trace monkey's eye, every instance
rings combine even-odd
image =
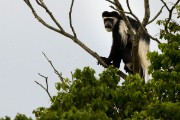
[[[108,22],[113,23],[113,19],[111,18],[106,18],[105,17],[104,22]]]

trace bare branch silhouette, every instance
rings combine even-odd
[[[72,24],[72,10],[74,2],[74,0],[72,0],[72,1],[69,13],[70,26],[75,38],[77,39],[77,37],[76,33]]]
[[[59,73],[59,72],[54,66],[51,60],[49,60],[47,56],[46,57],[45,53],[43,53],[44,56],[48,62],[49,62],[55,73],[56,74],[57,74],[61,81],[62,82],[64,82],[64,78],[62,77],[62,73]]]
[[[42,24],[48,28],[56,32],[57,32],[66,37],[69,38],[77,44],[87,52],[99,61],[99,63],[105,67],[107,67],[107,66],[97,53],[93,51],[89,48],[77,38],[77,36],[72,24],[72,17],[71,17],[73,5],[74,4],[74,0],[72,0],[71,7],[70,5],[69,17],[70,21],[69,22],[71,29],[73,33],[73,35],[69,33],[66,32],[61,25],[56,19],[52,13],[48,8],[45,3],[41,0],[36,0],[36,3],[45,10],[54,22],[58,28],[56,28],[48,24],[38,15],[30,2],[30,0],[24,0],[24,1],[31,10],[36,19]],[[125,79],[127,75],[123,73],[123,72],[119,70],[119,75],[124,79]]]
[[[148,24],[150,24],[156,20],[162,12],[162,11],[165,6],[166,5],[162,6],[160,10],[154,17],[155,18],[151,18],[153,19],[149,21]]]
[[[171,7],[171,9],[167,6],[166,2],[163,1],[165,0],[161,0],[161,1],[164,5],[168,11],[169,12],[169,16],[166,21],[165,26],[164,25],[166,33],[169,33],[168,29],[168,25],[172,17],[173,11],[180,1],[180,0],[177,0],[175,4]]]
[[[46,83],[46,87],[45,87],[41,84],[39,82],[35,81],[35,83],[42,87],[47,93],[49,97],[51,100],[52,101],[53,100],[51,95],[50,94],[48,86],[48,77],[46,77],[43,75],[39,73],[38,72],[39,76],[40,76],[44,78]]]

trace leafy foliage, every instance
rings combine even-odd
[[[120,79],[117,74],[117,70],[112,67],[109,68],[105,71],[99,75],[99,79],[95,77],[95,71],[88,67],[86,67],[82,70],[77,69],[73,76],[74,79],[71,85],[65,84],[69,82],[64,83],[67,87],[64,91],[63,87],[56,89],[59,91],[57,96],[54,96],[51,107],[47,108],[40,107],[34,111],[35,115],[38,120],[47,120],[52,119],[57,120],[61,119],[74,120],[85,120],[100,119],[104,120],[133,119],[178,119],[180,114],[180,110],[179,97],[174,97],[171,102],[168,95],[162,99],[161,97],[164,93],[162,92],[167,90],[166,87],[161,86],[165,84],[162,81],[152,80],[146,83],[137,75],[133,76],[129,76],[126,81],[124,81],[122,85],[118,85]],[[178,87],[175,93],[177,93],[179,89]],[[158,92],[161,91],[161,94]]]
[[[31,118],[25,117],[27,116],[23,114],[19,114],[19,113],[15,116],[14,120],[32,120],[32,118]],[[5,118],[0,118],[0,120],[11,120],[10,117],[6,116]]]
[[[95,71],[89,67],[85,67],[83,70],[77,69],[73,75],[73,79],[71,80],[66,78],[63,82],[59,82],[54,85],[57,90],[57,95],[53,97],[50,108],[40,107],[33,111],[35,115],[37,120],[62,120],[60,119],[69,120],[116,120],[127,119],[125,120],[134,119],[145,119],[152,120],[150,119],[169,120],[180,120],[180,32],[180,28],[179,24],[174,21],[170,21],[169,23],[165,23],[168,21],[161,20],[156,23],[168,27],[165,29],[160,31],[160,39],[166,40],[166,43],[160,43],[158,46],[162,53],[154,52],[148,54],[151,64],[149,68],[149,73],[152,74],[152,79],[145,83],[143,79],[139,75],[129,76],[126,79],[122,84],[119,84],[120,78],[117,73],[119,71],[111,66],[101,73],[99,77],[95,77]],[[32,120],[31,118],[27,118],[24,114],[17,114],[14,120]],[[178,19],[180,15],[180,6],[176,6]],[[10,120],[10,118],[6,116],[5,118],[0,118],[0,120]]]
[[[55,86],[58,92],[57,96],[53,96],[52,105],[48,108],[41,107],[33,111],[33,112],[38,120],[43,120],[50,119],[57,120],[61,119],[74,120],[90,120],[95,119],[110,120],[133,119],[161,119],[170,120],[168,119],[177,120],[180,118],[180,51],[180,37],[179,33],[180,27],[176,22],[170,21],[167,25],[167,30],[161,30],[160,35],[160,39],[163,39],[167,41],[166,43],[160,43],[158,47],[161,51],[161,53],[155,52],[149,53],[149,58],[151,62],[151,65],[149,69],[149,73],[151,73],[153,78],[146,83],[141,79],[139,75],[130,76],[120,85],[120,79],[117,73],[117,69],[113,68],[112,66],[108,68],[103,72],[99,76],[99,78],[95,77],[95,71],[89,67],[85,67],[83,70],[77,69],[73,75],[73,80],[65,79],[65,81],[61,83],[56,83]],[[160,20],[162,21],[158,21],[158,25],[166,25],[166,21]]]

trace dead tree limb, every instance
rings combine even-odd
[[[72,32],[74,33],[72,34],[71,34],[65,31],[61,25],[56,19],[52,13],[48,8],[44,2],[42,1],[44,0],[36,0],[36,2],[39,6],[43,8],[51,18],[55,24],[57,26],[55,27],[54,27],[45,22],[36,12],[30,1],[31,0],[24,0],[24,1],[26,4],[31,10],[36,19],[42,24],[48,28],[68,38],[75,42],[77,44],[87,52],[99,61],[99,63],[105,67],[107,67],[107,66],[97,53],[93,51],[89,48],[83,43],[78,39],[72,24],[72,17],[71,17],[73,5],[74,4],[74,0],[72,0],[72,1],[69,13],[70,23],[69,22]],[[125,79],[127,75],[123,73],[123,72],[119,70],[119,75],[124,79]]]
[[[166,33],[169,33],[168,28],[169,23],[172,18],[173,11],[180,1],[180,0],[177,0],[175,4],[170,8],[167,6],[166,2],[163,1],[165,0],[161,0],[161,1],[164,5],[168,11],[169,13],[169,17],[167,18],[164,26]]]
[[[47,93],[49,97],[51,100],[52,102],[53,99],[51,95],[50,94],[48,84],[48,77],[46,77],[43,75],[39,73],[38,72],[39,76],[40,76],[44,78],[46,83],[46,87],[45,87],[41,84],[39,82],[35,81],[35,83],[42,87]]]
[[[59,73],[59,72],[54,66],[51,60],[49,60],[45,53],[42,52],[44,56],[49,63],[53,69],[55,73],[55,75],[56,73],[59,78],[60,78],[61,82],[64,82],[64,78],[62,77],[62,73]]]
[[[158,13],[147,23],[150,24],[156,20],[162,12],[162,11],[165,6],[166,5],[162,6]]]
[[[71,29],[75,38],[77,39],[77,37],[76,33],[72,24],[72,9],[74,4],[74,0],[72,0],[72,1],[69,13],[69,21]]]

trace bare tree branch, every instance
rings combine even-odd
[[[161,1],[164,5],[169,12],[170,10],[168,6],[167,6],[166,2],[163,1],[165,0],[161,0]]]
[[[42,52],[47,61],[49,62],[55,73],[56,74],[57,74],[61,81],[64,82],[64,78],[62,77],[62,73],[59,73],[58,71],[54,66],[51,60],[49,60],[47,56],[46,57],[45,53]]]
[[[177,0],[175,4],[171,7],[171,10],[164,1],[165,0],[161,0],[161,1],[166,7],[166,8],[169,12],[169,17],[168,17],[164,26],[165,26],[165,29],[166,33],[169,33],[168,29],[168,25],[172,17],[173,11],[177,5],[180,1],[180,0]]]
[[[38,72],[39,76],[40,76],[44,78],[46,82],[46,88],[41,84],[39,82],[35,81],[35,83],[42,87],[47,93],[49,97],[51,100],[52,101],[53,100],[49,92],[48,83],[48,77],[46,77],[43,75],[39,73]]]
[[[49,15],[53,21],[58,27],[61,31],[61,32],[65,32],[61,25],[59,23],[56,19],[52,13],[47,7],[45,3],[44,4],[43,0],[36,0],[37,4],[39,5],[46,10],[46,11]]]
[[[72,1],[69,13],[70,26],[75,38],[77,39],[77,37],[76,33],[72,24],[72,10],[74,2],[74,0],[72,0]]]
[[[148,24],[149,24],[155,21],[159,16],[162,12],[162,11],[165,6],[166,5],[162,6],[162,7],[158,13],[153,17],[155,18],[151,18],[153,19],[149,21]]]
[[[36,0],[36,3],[40,6],[45,9],[48,14],[58,27],[60,29],[57,29],[53,27],[48,24],[37,14],[35,10],[32,6],[30,2],[30,0],[24,0],[24,1],[31,10],[36,19],[42,24],[48,28],[59,33],[64,36],[71,39],[73,41],[77,44],[87,52],[99,61],[99,63],[105,67],[107,67],[107,63],[106,65],[104,62],[97,53],[93,51],[89,48],[77,38],[74,28],[73,29],[71,18],[70,21],[70,26],[73,32],[73,35],[72,35],[69,33],[65,32],[65,31],[57,21],[51,12],[47,7],[43,1],[44,0]],[[124,79],[125,79],[127,75],[123,73],[123,72],[119,70],[119,75]],[[70,19],[71,17],[71,16],[74,0],[73,0],[71,4],[69,15]]]
[[[150,15],[150,9],[149,4],[149,0],[144,0],[144,7],[145,11],[143,20],[142,24],[144,28],[145,28],[149,21]]]
[[[135,32],[134,32],[132,27],[128,20],[128,19],[123,11],[124,11],[123,7],[122,6],[118,0],[114,0],[115,6],[116,6],[118,11],[119,11],[125,22],[132,37],[133,36],[135,35]]]
[[[60,33],[60,30],[57,29],[48,24],[37,14],[35,10],[31,4],[29,0],[24,0],[24,2],[28,5],[32,12],[35,18],[42,24],[46,27],[56,32]]]
[[[147,36],[151,37],[150,38],[158,43],[161,43],[158,39],[150,35],[145,28],[141,23],[141,22],[138,18],[132,11],[129,4],[129,0],[126,0],[127,6],[128,6],[128,10],[131,11],[129,13],[127,12],[123,12],[127,14],[128,13],[129,14],[133,16],[137,21]]]
[[[114,2],[110,0],[105,0],[114,5],[116,5],[115,2]]]

